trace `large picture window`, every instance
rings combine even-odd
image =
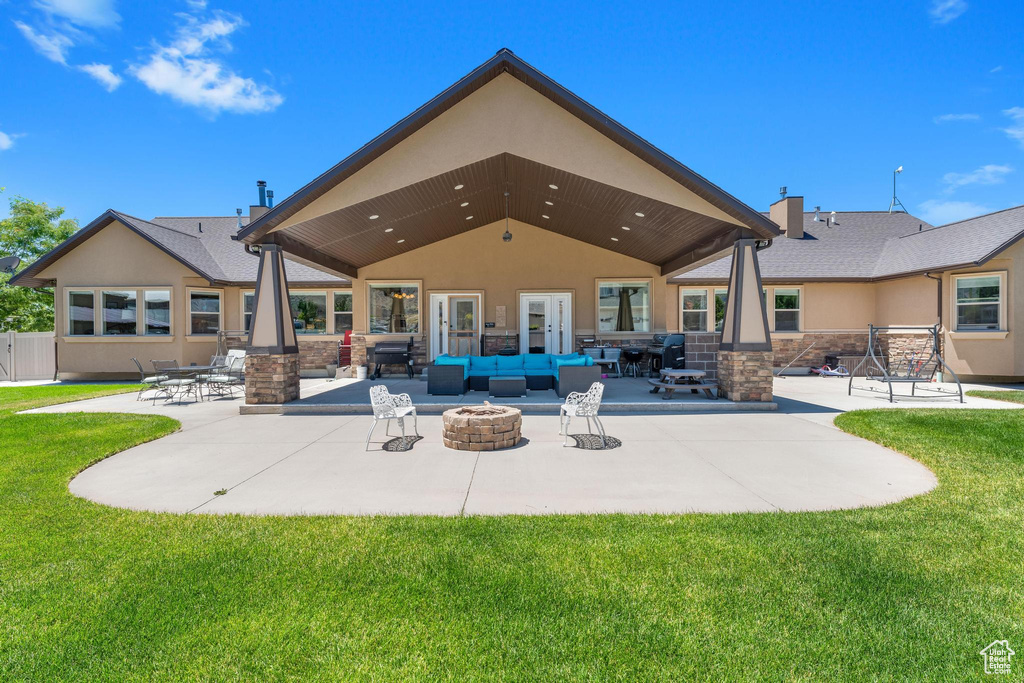
[[[68,334],[72,336],[91,336],[95,334],[95,293],[91,291],[69,291],[68,296]]]
[[[697,289],[687,290],[683,289],[682,294],[682,332],[707,332],[708,301],[708,293],[706,289]]]
[[[169,290],[148,290],[143,290],[144,314],[144,335],[171,335],[171,294]]]
[[[386,284],[369,284],[369,321],[370,333],[377,334],[399,333],[406,334],[416,334],[420,332],[419,317],[419,301],[420,297],[418,285]]]
[[[291,293],[289,297],[296,334],[302,335],[315,334],[327,334],[327,293]]]
[[[719,332],[723,331],[726,302],[728,298],[728,289],[714,289],[715,307],[715,324],[714,331]]]
[[[351,292],[334,292],[334,334],[342,334],[353,329],[352,296]]]
[[[955,277],[956,315],[956,331],[974,331],[1001,330],[1003,298],[1003,279],[1000,273]]]
[[[774,311],[775,331],[800,331],[800,290],[795,288],[774,288]]]
[[[650,281],[603,281],[598,283],[598,328],[600,332],[649,332],[651,326]]]
[[[109,336],[128,336],[137,334],[137,294],[135,290],[104,290],[102,294],[103,334]]]
[[[220,329],[221,323],[222,298],[220,291],[206,290],[189,290],[190,335],[216,335]]]

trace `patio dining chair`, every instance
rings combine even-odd
[[[159,381],[156,385],[168,396],[167,401],[177,396],[179,405],[181,402],[181,395],[194,394],[201,401],[201,395],[196,392],[196,379],[189,377],[184,377],[176,360],[152,360],[151,362],[158,375],[166,375],[166,379]]]
[[[153,397],[154,402],[156,397],[163,389],[158,385],[162,381],[169,379],[168,375],[154,374],[147,375],[140,362],[136,357],[130,359],[136,366],[139,371],[141,388],[137,395],[136,401],[141,400],[142,396],[146,391],[155,390],[156,392]]]
[[[234,390],[240,388],[244,389],[244,381],[241,375],[244,364],[244,357],[235,356],[228,359],[224,368],[204,376],[208,394],[215,393],[221,396],[233,396]]]
[[[379,421],[383,419],[386,423],[386,435],[391,436],[389,430],[391,420],[397,420],[404,440],[406,435],[404,418],[409,416],[413,417],[414,433],[419,437],[418,431],[416,409],[412,402],[411,397],[406,393],[391,395],[385,384],[370,386],[369,392],[373,414],[373,422],[367,435],[365,450],[369,450],[370,439],[373,431]]]
[[[572,417],[584,417],[587,421],[589,435],[594,432],[590,422],[592,417],[598,428],[603,449],[607,444],[606,433],[598,415],[605,385],[600,382],[594,382],[586,393],[573,392],[568,395],[560,409],[560,433],[564,435],[563,447],[568,446],[569,428]]]

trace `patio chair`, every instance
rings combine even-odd
[[[167,379],[161,380],[157,384],[164,392],[168,396],[167,401],[177,396],[180,405],[183,392],[186,396],[191,393],[201,400],[201,396],[196,393],[196,379],[183,377],[178,364],[176,360],[150,360],[158,375],[166,375]]]
[[[229,362],[233,358],[239,358],[241,362],[240,369],[240,377],[244,382],[245,359],[246,353],[245,349],[232,349],[227,352],[226,358]]]
[[[565,435],[563,446],[568,446],[569,427],[572,417],[584,417],[587,421],[589,434],[594,433],[590,421],[592,417],[597,425],[603,448],[607,446],[606,433],[598,415],[605,385],[599,382],[594,382],[586,393],[574,392],[569,394],[560,409],[560,433]]]
[[[152,390],[158,391],[153,397],[154,402],[156,397],[161,392],[160,382],[169,379],[169,376],[158,374],[147,375],[140,362],[136,357],[130,359],[136,366],[140,374],[140,383],[142,386],[137,396],[137,401],[141,399],[142,395],[147,391]]]
[[[221,371],[205,376],[205,381],[207,388],[208,394],[214,392],[221,396],[227,395],[232,396],[235,389],[240,388],[244,388],[244,381],[241,377],[242,369],[244,365],[244,357],[234,356],[229,359],[226,365]]]
[[[386,420],[386,435],[391,436],[389,431],[390,421],[393,419],[397,420],[404,440],[406,435],[404,418],[411,415],[414,423],[414,432],[419,438],[417,423],[416,407],[412,405],[411,397],[406,393],[391,395],[385,384],[370,386],[369,393],[374,416],[373,422],[367,435],[365,450],[369,450],[370,437],[379,420]]]

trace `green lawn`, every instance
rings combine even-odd
[[[577,516],[485,518],[268,518],[183,516],[115,510],[74,498],[65,488],[71,476],[92,461],[176,428],[164,417],[82,415],[0,416],[0,680],[196,679],[606,679],[982,679],[979,651],[992,640],[1006,638],[1019,653],[1024,645],[1024,411],[882,410],[842,415],[840,427],[909,453],[937,472],[941,486],[929,495],[882,508],[830,513],[655,516]],[[1019,657],[1012,680],[1024,672],[1024,654]]]
[[[1024,404],[1024,391],[1014,390],[971,390],[965,393],[969,396]]]

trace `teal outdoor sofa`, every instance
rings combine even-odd
[[[462,390],[488,391],[490,376],[525,376],[528,390],[541,390],[554,389],[561,398],[573,391],[586,390],[595,381],[600,381],[601,369],[589,356],[573,353],[560,355],[546,354],[523,354],[511,356],[467,356],[455,357],[447,355],[438,356],[428,372],[428,394],[453,394],[459,385],[457,370],[448,370],[449,366],[462,369]]]

